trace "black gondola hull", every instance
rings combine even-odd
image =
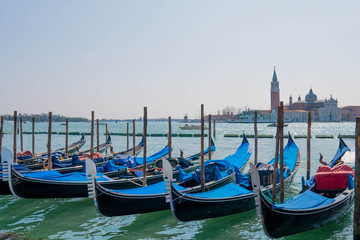
[[[169,203],[166,203],[165,198],[165,194],[133,195],[123,194],[119,193],[115,193],[104,188],[105,187],[104,183],[99,186],[98,182],[95,182],[95,197],[96,195],[95,205],[100,213],[105,216],[118,216],[136,214],[152,212],[169,209],[170,207]],[[213,182],[207,183],[206,188],[208,190],[214,189],[222,186],[231,182],[234,182],[235,178],[235,174],[232,174],[227,177],[223,179]],[[195,192],[200,190],[200,186],[195,188],[186,190],[189,192]]]
[[[11,184],[12,192],[17,196],[23,198],[65,198],[88,197],[87,182],[67,182],[51,181],[35,179],[25,177],[21,175],[12,169],[11,170],[11,178],[9,184]]]
[[[124,196],[120,197],[108,191],[99,188],[99,185],[96,185],[96,193],[97,197],[95,203],[98,210],[102,215],[110,217],[115,216],[129,215],[134,214],[151,212],[169,209],[169,204],[165,202],[165,198],[163,194],[154,195],[149,197],[143,196]]]
[[[177,206],[172,208],[173,213],[177,220],[185,222],[189,221],[200,220],[204,219],[224,216],[239,213],[255,208],[254,195],[252,194],[246,196],[229,198],[225,200],[226,199],[213,199],[206,200],[202,198],[201,200],[189,199],[185,197],[180,197],[178,194],[172,193],[172,199],[177,199],[172,202],[173,206]]]
[[[3,182],[0,189],[1,193],[0,195],[11,194],[9,184],[11,184],[13,189],[13,193],[18,196],[22,198],[65,198],[88,197],[87,182],[76,182],[56,181],[46,180],[31,178],[24,176],[12,168],[11,169],[11,183]],[[100,184],[106,188],[113,189],[127,189],[142,186],[142,178],[132,178],[130,179],[122,179],[110,181],[101,181]],[[162,174],[147,177],[147,181],[148,185],[154,184],[163,181],[163,177]],[[234,176],[228,180],[230,181],[234,181]],[[190,168],[185,170],[187,171],[193,169]]]
[[[11,194],[11,192],[7,181],[3,181],[3,179],[0,179],[0,195],[7,195]]]
[[[183,195],[172,187],[171,191],[172,197],[172,210],[175,217],[180,221],[186,222],[189,221],[199,220],[218,217],[244,212],[255,208],[255,194],[249,194],[241,196],[236,196],[229,198],[217,198],[213,199],[199,198]],[[290,188],[296,173],[297,167],[295,172],[285,180],[285,189]],[[277,192],[281,189],[277,188]]]
[[[280,210],[276,210],[272,209],[269,202],[265,198],[261,193],[260,195],[262,214],[262,219],[265,232],[268,236],[274,238],[278,238],[302,232],[310,230],[327,224],[337,219],[346,214],[349,209],[353,206],[354,198],[354,192],[352,189],[342,200],[335,202],[324,208],[318,209],[300,211]]]

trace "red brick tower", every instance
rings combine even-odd
[[[277,108],[280,104],[280,100],[279,93],[280,89],[279,88],[279,82],[278,82],[275,68],[274,66],[274,71],[272,80],[271,85],[271,110],[273,109],[277,110]]]

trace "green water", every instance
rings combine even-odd
[[[177,222],[169,210],[159,212],[136,215],[108,218],[98,214],[91,199],[42,199],[36,200],[20,199],[14,196],[0,196],[0,231],[18,232],[32,239],[44,238],[49,239],[236,239],[266,239],[260,220],[255,210],[219,218],[185,223]],[[330,224],[307,232],[287,237],[284,239],[352,239],[352,210],[345,215],[345,216]],[[248,134],[253,134],[253,126],[249,124],[230,124],[220,123],[216,125],[217,135],[215,142],[217,148],[214,158],[220,159],[234,152],[241,142],[241,138],[223,138],[224,133],[232,133],[241,134],[243,131]],[[312,174],[317,170],[319,151],[323,154],[325,160],[330,161],[338,147],[338,139],[318,139],[312,138]],[[354,134],[355,128],[355,123],[315,123],[312,130],[313,134],[331,134],[335,136],[339,133],[346,134]],[[183,149],[186,155],[199,152],[200,146],[200,138],[173,138],[173,155],[178,156],[179,150]],[[259,139],[259,159],[263,162],[269,161],[274,155],[275,139]],[[167,144],[166,137],[149,137],[148,142],[148,154],[152,154]],[[149,122],[149,133],[167,133],[167,122],[159,122],[155,123]],[[299,190],[301,176],[305,175],[305,170],[300,168],[293,184],[287,195],[291,196]],[[306,134],[306,124],[300,123],[292,123],[287,129],[293,134]],[[126,149],[126,137],[120,136],[113,136],[114,151]],[[294,139],[300,150],[302,162],[306,163],[306,139]],[[36,135],[36,151],[45,151],[47,135]],[[126,132],[126,123],[109,123],[109,130],[113,132]],[[75,123],[70,126],[71,131],[80,131],[89,132],[90,125],[86,123]],[[64,147],[64,135],[53,135],[52,140],[52,148]],[[266,124],[259,124],[259,134],[275,134],[275,129],[266,127]],[[4,146],[12,149],[12,135],[8,134],[4,136]],[[24,135],[24,150],[31,148],[31,135]],[[36,131],[47,131],[47,123],[39,123]],[[173,132],[188,133],[178,128],[179,123],[173,123]],[[53,131],[63,131],[63,126],[56,122],[53,127]],[[344,139],[350,148],[354,150],[354,139]],[[6,123],[5,128],[10,132],[12,128],[12,123]],[[70,136],[70,142],[78,140],[81,136]],[[24,124],[24,131],[30,131],[31,124]],[[141,132],[142,127],[141,123],[137,123],[137,132]],[[88,140],[84,148],[89,146],[90,137],[86,136]],[[250,145],[253,146],[253,139],[249,139]],[[105,133],[105,126],[100,130]],[[102,136],[102,142],[106,137]],[[136,142],[141,140],[137,137]],[[190,131],[191,134],[197,131]]]

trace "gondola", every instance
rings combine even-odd
[[[184,157],[173,158],[170,160],[173,166],[177,165],[181,166],[182,172],[189,173],[193,171],[199,167],[199,161],[198,157],[202,153],[198,153],[182,158]],[[155,174],[151,174],[151,169],[155,168],[162,168],[162,162],[161,157],[159,160],[152,162],[147,165],[147,170],[148,168],[150,173],[147,176],[147,180],[148,186],[163,181],[163,175],[158,172]],[[132,188],[139,187],[143,185],[142,178],[138,177],[126,176],[122,176],[120,180],[122,180],[121,189],[127,189]],[[205,149],[204,154],[205,159],[211,153],[215,152],[216,148],[214,143],[211,138],[211,151],[209,151],[209,148]],[[176,168],[178,169],[174,169],[174,177],[178,182],[180,178],[179,167]],[[106,172],[105,174],[110,177],[118,176],[118,172]],[[139,166],[135,168],[128,170],[139,170]],[[181,163],[186,163],[184,164]]]
[[[94,189],[94,193],[88,194],[94,196],[95,205],[99,213],[105,216],[116,216],[152,212],[162,210],[169,209],[169,202],[165,201],[165,187],[166,182],[161,182],[151,186],[137,188],[126,190],[115,190],[107,189],[105,185],[100,185],[98,181],[93,178],[93,186],[89,189]],[[230,155],[227,159],[237,164],[241,162],[242,165],[235,165],[240,169],[244,167],[250,158],[251,152],[249,149],[249,145],[245,137],[242,144],[233,155]],[[218,179],[206,182],[205,187],[207,191],[217,188],[234,181],[235,173],[233,173]],[[190,192],[197,192],[201,190],[199,185],[191,187],[187,187],[181,186],[181,181],[178,185],[174,185],[179,191]],[[164,172],[166,171],[165,168],[172,169],[169,165],[168,161],[164,160]],[[225,161],[223,160],[211,160],[214,161]]]
[[[30,172],[21,173],[15,170],[16,166],[17,165],[11,164],[8,171],[9,172],[8,177],[9,188],[13,194],[22,198],[62,198],[83,197],[87,197],[88,194],[87,189],[87,179],[85,173],[81,172],[74,172],[62,174],[55,170]],[[125,186],[128,186],[128,180],[124,179],[115,180],[101,173],[97,173],[102,184],[108,188],[121,189]]]
[[[171,209],[173,214],[178,221],[191,221],[224,216],[243,212],[255,208],[255,203],[254,201],[255,195],[250,183],[252,177],[238,173],[236,183],[230,183],[220,188],[211,191],[200,193],[191,193],[191,194],[178,191],[171,182],[168,194],[171,201]],[[300,161],[300,155],[299,150],[290,135],[289,137],[287,145],[284,149],[284,154],[285,164],[289,165],[290,174],[285,179],[285,188],[289,188],[299,167]],[[269,191],[273,188],[268,178],[272,176],[272,172],[266,171],[269,175],[263,175],[263,178],[267,180],[262,183],[267,186],[264,190]],[[265,165],[261,164],[257,164],[258,168]],[[273,163],[274,159],[272,159],[269,163]]]
[[[96,145],[96,147],[94,147],[94,151],[98,152],[103,153],[109,148],[110,148],[111,144],[111,137],[109,133],[108,137],[105,142],[99,145],[99,150]],[[80,150],[78,154],[80,154],[87,153],[91,151],[91,149],[86,149],[88,150],[81,151]]]
[[[35,155],[33,158],[31,155],[22,156],[19,156],[17,157],[18,161],[19,164],[30,165],[36,164],[35,163],[39,160],[37,159],[47,158],[47,153],[40,153]],[[82,136],[78,141],[73,143],[68,146],[68,154],[72,154],[78,151],[79,151],[80,148],[85,145],[86,141],[85,135],[83,133]],[[51,155],[56,154],[64,154],[64,152],[65,148],[61,148],[51,151]]]
[[[46,154],[39,160],[34,159],[33,164],[28,164],[31,163],[27,160],[22,161],[18,161],[19,164],[25,164],[28,169],[33,170],[38,170],[42,169],[48,165],[47,160],[47,154]],[[71,163],[71,158],[75,156],[73,155],[68,158],[60,160],[59,159],[59,163],[60,163],[58,168],[65,168],[65,169],[59,170],[63,173],[66,173],[74,171],[77,171],[72,168],[68,169],[66,169],[69,165],[72,165],[68,163]],[[109,134],[107,141],[99,145],[100,153],[102,153],[111,146],[111,138]],[[77,156],[90,152],[90,148],[76,153]],[[65,154],[62,152],[54,152],[50,155],[55,155],[59,157]],[[80,171],[82,168],[82,164],[81,166],[77,166],[74,168],[78,168]],[[65,167],[60,167],[61,163],[65,163],[64,164]],[[95,147],[93,152],[97,152],[97,147]],[[44,165],[44,161],[46,162]]]
[[[344,215],[352,208],[354,199],[354,172],[350,166],[345,164],[340,163],[332,168],[329,166],[320,166],[315,175],[309,181],[303,182],[302,189],[297,196],[289,200],[279,204],[274,203],[259,189],[255,190],[258,204],[257,208],[260,215],[264,230],[267,236],[273,238],[278,238],[302,232],[319,227],[334,221]],[[345,152],[346,147],[341,145],[345,143],[340,138],[340,145],[337,153],[331,163],[337,162]]]

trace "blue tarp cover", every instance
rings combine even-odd
[[[48,180],[56,181],[75,182],[87,182],[88,180],[86,176],[86,173],[80,172],[75,172],[64,174],[59,173],[55,170],[51,170],[49,171],[42,171],[30,173],[25,173],[23,174],[24,176],[34,178]],[[100,181],[109,181],[110,179],[102,174],[103,173],[97,173],[97,180]]]
[[[242,143],[234,154],[227,156],[224,160],[229,162],[230,163],[235,167],[233,168],[241,169],[246,163],[250,157],[251,155],[251,151],[249,147],[249,144],[246,138],[244,138],[242,142]]]
[[[156,153],[146,158],[146,163],[148,164],[162,157],[166,156],[169,152],[169,147],[167,146],[166,145],[163,149]],[[136,157],[135,160],[138,165],[143,165],[143,157]],[[172,147],[171,150],[172,152]]]
[[[324,197],[309,190],[308,190],[301,194],[297,197],[285,203],[272,205],[274,209],[295,209],[293,210],[300,209],[298,210],[311,209],[316,208],[328,205],[334,202],[336,200]]]
[[[339,141],[339,146],[337,151],[334,157],[329,164],[330,168],[331,167],[335,166],[338,160],[343,156],[345,152],[350,151],[351,151],[342,139],[340,136]]]
[[[137,166],[137,164],[135,160],[135,157],[133,156],[127,156],[125,157],[115,158],[114,157],[113,162],[115,162],[120,165],[128,168],[132,168]]]
[[[200,193],[186,194],[188,195],[196,197],[211,198],[225,198],[229,197],[238,196],[244,195],[252,193],[252,191],[250,191],[234,183],[230,183],[222,187],[209,191]]]
[[[186,159],[190,160],[193,160],[199,158],[201,155],[201,153],[197,153],[199,154],[192,155],[192,156]],[[211,140],[211,144],[212,142],[211,148],[212,153],[214,151],[216,151],[216,148],[214,144],[212,139]],[[204,150],[204,155],[205,155],[209,152],[209,148],[208,148]]]
[[[224,178],[230,174],[228,171],[220,171],[218,167],[215,167],[215,178],[214,180],[216,181],[221,179]]]
[[[111,191],[123,194],[138,195],[142,195],[161,194],[165,194],[165,181],[161,182],[144,187],[135,188],[129,189],[115,190],[111,190]],[[174,184],[175,188],[179,191],[184,191],[182,190],[186,189],[176,184]]]
[[[239,184],[246,187],[250,187],[251,185],[250,179],[248,174],[240,174],[242,173],[238,170],[236,170],[235,173],[236,180],[236,184]]]
[[[214,180],[218,180],[229,175],[230,174],[235,171],[235,169],[232,164],[231,165],[228,161],[220,160],[209,160],[204,163],[205,178],[205,182],[208,182]],[[199,166],[199,168],[192,172],[192,178],[197,181],[197,183],[201,184],[201,169]]]
[[[355,175],[354,177],[349,173],[348,172],[347,177],[348,189],[353,189],[354,187],[354,183],[355,185],[354,181]]]
[[[180,168],[179,171],[179,182],[184,182],[189,180],[193,178],[192,177],[193,173],[191,172],[187,173]]]
[[[105,167],[105,171],[107,172],[111,172],[115,171],[127,169],[126,168],[125,166],[119,166],[114,164],[112,160],[108,160],[110,161],[106,162]]]
[[[227,176],[236,171],[236,169],[240,169],[246,164],[249,159],[251,154],[251,150],[249,148],[249,144],[246,138],[244,138],[241,145],[240,145],[235,153],[226,157],[225,159],[219,160],[209,160],[204,163],[205,177],[205,182],[213,180],[218,180]],[[200,184],[201,180],[201,169],[200,167],[191,173],[187,173],[180,171],[179,179],[181,183],[193,179]]]
[[[283,151],[284,159],[284,163],[290,170],[291,173],[294,169],[296,164],[298,152],[298,148],[294,141],[289,137],[288,143],[287,144]],[[267,164],[274,164],[275,162],[275,158],[274,158]],[[280,158],[280,153],[279,155],[279,160]]]
[[[127,167],[131,168],[139,165],[143,165],[143,157],[138,157],[128,156],[124,158],[114,158],[113,161]],[[168,146],[166,146],[158,152],[146,158],[146,163],[148,164],[160,158],[165,156],[169,153],[169,149]]]

